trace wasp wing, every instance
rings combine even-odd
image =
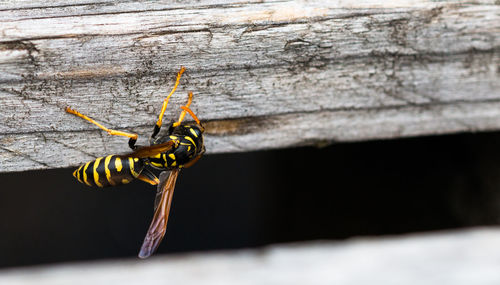
[[[156,198],[155,196],[154,205],[154,210],[153,210],[155,213],[162,199],[163,194],[165,185],[166,185],[167,179],[169,177],[170,171],[164,171],[160,173],[159,178],[160,182],[157,187]]]
[[[174,190],[176,182],[180,169],[174,168],[170,173],[167,179],[168,172],[164,172],[160,174],[160,183],[158,186],[158,193],[160,193],[160,197],[159,202],[155,201],[155,209],[153,219],[144,240],[139,253],[139,258],[146,258],[152,255],[156,251],[165,234]]]
[[[133,157],[142,158],[151,157],[169,150],[175,145],[175,140],[171,140],[164,143],[150,146],[140,147],[134,151],[123,156],[128,157]]]

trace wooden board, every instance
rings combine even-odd
[[[103,284],[261,284],[336,284],[343,285],[380,284],[435,285],[448,284],[461,285],[472,284],[491,285],[499,283],[500,249],[500,230],[496,228],[480,229],[373,239],[366,238],[341,242],[313,242],[283,245],[275,245],[260,249],[185,255],[158,255],[146,261],[134,259],[99,262],[76,263],[5,270],[0,270],[0,284],[24,285]],[[85,278],[81,278],[84,271]]]
[[[322,145],[333,142],[500,129],[500,5],[494,1],[388,1],[381,5],[376,1],[222,1],[156,1],[0,1],[0,172],[73,166],[97,156],[128,151],[125,138],[109,136],[88,123],[64,112],[63,108],[69,105],[111,127],[140,133],[142,143],[146,143],[159,112],[164,96],[170,91],[181,64],[188,68],[167,111],[167,121],[176,118],[189,90],[195,93],[193,109],[206,125],[207,153],[243,151],[304,145]]]

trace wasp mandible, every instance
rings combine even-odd
[[[140,146],[136,145],[138,134],[110,129],[74,109],[66,107],[65,111],[84,119],[97,126],[112,135],[124,136],[129,138],[129,147],[134,151],[124,155],[110,155],[87,162],[74,171],[73,175],[79,182],[91,186],[106,187],[129,183],[134,179],[139,179],[152,185],[157,185],[157,193],[154,204],[154,216],[146,235],[138,256],[145,259],[156,251],[165,234],[169,214],[175,185],[180,169],[189,167],[199,160],[205,151],[203,140],[204,128],[190,107],[193,97],[192,91],[188,93],[188,101],[185,105],[180,107],[182,111],[177,121],[171,123],[166,134],[158,136],[162,126],[162,120],[170,98],[177,88],[185,68],[181,67],[172,90],[164,100],[160,114],[149,141],[150,146]],[[195,123],[191,124],[182,123],[187,113],[194,119]],[[151,170],[150,167],[162,170],[158,178]]]

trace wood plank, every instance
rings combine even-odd
[[[385,1],[390,3],[376,4],[371,1],[190,1],[181,3],[110,1],[81,1],[69,3],[61,0],[56,2],[28,1],[0,1],[0,172],[73,166],[96,156],[126,152],[126,140],[107,136],[82,120],[64,113],[63,108],[70,105],[112,127],[138,132],[146,140],[158,115],[163,98],[169,91],[181,64],[187,67],[179,89],[170,102],[167,118],[175,119],[189,89],[195,93],[193,109],[207,126],[207,153],[241,151],[379,138],[393,138],[418,135],[500,129],[500,6],[494,1],[461,2],[457,1]]]
[[[4,270],[0,270],[0,283],[12,285],[23,284],[49,285],[70,284],[162,284],[166,283],[183,284],[348,284],[404,284],[411,285],[422,284],[433,285],[450,284],[459,285],[472,284],[491,285],[500,283],[499,265],[500,231],[497,227],[479,229],[412,235],[387,238],[371,238],[355,239],[344,242],[313,242],[271,246],[261,249],[181,255],[156,256],[146,261],[135,259],[66,264]],[[84,271],[86,278],[81,278]]]

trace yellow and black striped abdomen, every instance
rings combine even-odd
[[[117,155],[109,155],[109,156],[97,158],[98,159],[86,163],[73,172],[73,176],[81,183],[91,186],[106,187],[129,183],[129,182],[138,177],[144,168],[144,163],[140,158],[124,157]]]

